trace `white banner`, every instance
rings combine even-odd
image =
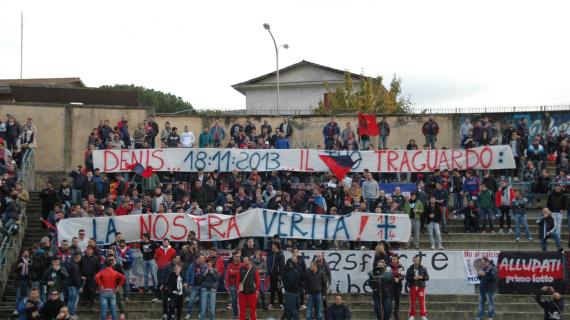
[[[140,163],[144,168],[151,166],[155,171],[192,172],[202,169],[207,172],[216,170],[220,172],[230,172],[234,170],[245,171],[263,171],[284,170],[306,172],[326,172],[330,170],[319,156],[329,156],[336,160],[348,156],[352,161],[351,172],[361,172],[365,169],[375,172],[430,172],[436,169],[481,169],[486,170],[509,169],[515,168],[515,163],[510,147],[503,145],[468,149],[409,150],[347,151],[331,151],[308,149],[214,149],[208,148],[202,149],[192,148],[98,150],[93,151],[94,166],[104,172],[127,172],[130,164]]]
[[[463,252],[463,260],[466,276],[467,274],[467,283],[472,284],[479,284],[480,282],[478,277],[478,273],[481,269],[481,261],[483,257],[487,257],[490,260],[496,265],[497,265],[498,258],[500,251],[477,251],[467,250]]]
[[[283,238],[332,240],[375,241],[383,240],[398,242],[407,242],[410,236],[411,224],[408,216],[403,214],[394,215],[366,213],[356,213],[344,216],[338,215],[321,215],[259,209],[252,209],[235,216],[229,215],[210,214],[199,216],[172,213],[168,214],[153,214],[87,218],[71,218],[63,220],[57,224],[59,240],[66,239],[70,240],[77,235],[79,229],[84,229],[87,237],[93,237],[101,244],[108,244],[114,241],[116,232],[121,232],[124,238],[129,242],[139,241],[144,233],[149,233],[152,239],[159,240],[167,238],[173,241],[181,241],[186,239],[189,232],[194,231],[199,241],[226,240],[247,237],[271,237],[277,233]]]
[[[462,260],[463,253],[459,251],[418,251],[406,250],[396,252],[400,258],[400,264],[407,270],[411,266],[414,255],[420,254],[422,258],[422,265],[427,268],[429,279],[427,283],[427,294],[474,294],[474,286],[466,283]],[[339,293],[371,293],[372,289],[368,283],[368,272],[372,270],[374,251],[340,251],[324,251],[324,257],[331,269],[332,281],[328,292]],[[306,250],[300,252],[305,257],[307,266],[314,258],[315,254],[323,252],[315,250]],[[286,258],[290,257],[290,253],[286,251]],[[403,293],[407,290],[404,283]]]

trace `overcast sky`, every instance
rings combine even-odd
[[[169,92],[181,96],[198,108],[225,109],[245,108],[245,97],[230,86],[274,70],[274,50],[269,34],[261,25],[267,21],[279,43],[289,43],[290,49],[280,53],[280,66],[284,67],[304,59],[331,67],[373,76],[383,75],[387,80],[395,74],[402,78],[404,90],[418,106],[449,107],[561,104],[570,102],[570,1],[564,1],[353,1],[320,0],[288,1],[75,1],[0,1],[0,78],[19,78],[20,12],[24,11],[24,77],[79,77],[90,87],[104,84],[131,83]]]

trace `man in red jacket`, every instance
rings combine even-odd
[[[236,319],[238,316],[238,291],[239,283],[238,281],[240,270],[243,266],[241,259],[240,261],[241,256],[240,252],[236,250],[233,254],[232,262],[229,263],[226,268],[225,279],[225,285],[227,290],[230,294],[231,300],[231,306],[233,317],[231,318]]]
[[[249,308],[250,312],[249,320],[257,320],[256,315],[257,299],[257,290],[260,286],[260,281],[259,274],[251,262],[250,257],[243,257],[243,265],[240,269],[237,280],[238,284],[239,298],[238,297],[239,305],[239,320],[245,320],[246,316],[247,308]]]
[[[117,320],[116,305],[116,296],[115,292],[123,286],[127,278],[122,274],[114,270],[113,266],[114,264],[114,256],[105,262],[105,268],[95,275],[95,282],[99,287],[101,310],[101,320],[106,318],[107,305],[109,304],[112,320]]]
[[[166,280],[168,276],[168,266],[176,255],[176,250],[170,246],[170,243],[168,239],[164,239],[161,247],[155,250],[154,258],[158,268],[157,273],[158,283],[160,290],[156,292],[156,298],[161,299],[160,294],[165,284]]]

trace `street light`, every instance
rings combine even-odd
[[[279,114],[279,48],[289,49],[289,45],[287,44],[280,45],[278,46],[276,41],[270,29],[270,27],[269,23],[264,23],[263,26],[269,33],[273,41],[275,49],[276,57],[276,106],[277,114]]]

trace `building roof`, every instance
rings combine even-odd
[[[85,88],[86,86],[79,77],[72,77],[68,78],[41,78],[19,79],[0,79],[0,86],[7,86],[14,85],[25,86],[29,85],[34,86],[47,86],[68,87],[72,87]]]
[[[344,75],[346,71],[322,65],[308,61],[304,60],[280,69],[279,70],[280,73],[286,72],[286,71],[305,66],[311,66],[322,69],[342,75]],[[244,94],[244,88],[259,82],[268,78],[276,76],[276,70],[258,77],[233,85],[232,84],[232,88]],[[363,77],[362,75],[353,73],[349,73],[353,78],[360,79]]]

